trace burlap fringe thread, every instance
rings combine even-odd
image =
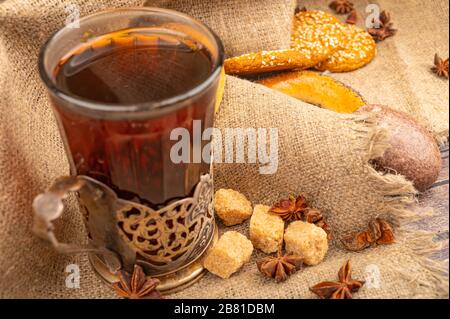
[[[449,294],[449,278],[448,260],[437,260],[431,259],[431,256],[442,249],[443,243],[437,243],[432,240],[438,233],[421,230],[411,230],[405,229],[405,225],[414,221],[419,221],[432,215],[432,212],[420,213],[412,210],[413,204],[417,202],[416,198],[417,192],[412,183],[400,175],[382,173],[375,170],[370,164],[370,160],[374,159],[382,155],[389,145],[388,140],[389,135],[387,130],[376,125],[376,119],[375,115],[361,115],[363,116],[350,117],[356,125],[355,130],[359,137],[366,139],[367,161],[366,167],[370,172],[370,177],[375,180],[377,185],[383,185],[384,201],[384,208],[382,214],[387,219],[395,226],[396,234],[396,241],[402,243],[406,249],[408,249],[417,256],[418,263],[431,274],[431,280],[424,281],[416,275],[412,275],[408,270],[400,268],[395,269],[402,278],[414,284],[417,291],[413,292],[414,298],[448,298]],[[427,291],[434,291],[433,296],[419,293],[424,288],[428,288]]]

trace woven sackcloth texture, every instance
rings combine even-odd
[[[289,47],[291,21],[295,6],[295,0],[278,0],[274,1],[268,0],[249,1],[235,0],[212,0],[208,1],[188,0],[147,0],[145,5],[174,9],[195,17],[205,23],[216,32],[223,42],[227,56],[233,56],[251,52],[266,50],[284,49]]]
[[[226,281],[208,273],[200,282],[168,298],[312,298],[308,288],[320,280],[335,280],[339,268],[348,257],[352,259],[355,278],[363,279],[374,273],[379,274],[379,287],[367,285],[356,296],[362,298],[448,297],[448,282],[445,265],[427,258],[438,248],[432,242],[432,233],[403,230],[402,224],[419,216],[408,209],[414,202],[415,188],[401,176],[378,174],[368,163],[370,159],[380,155],[385,148],[386,132],[378,128],[370,116],[341,115],[309,105],[256,84],[232,77],[227,77],[224,97],[216,121],[216,127],[277,128],[279,144],[278,171],[272,175],[259,175],[258,164],[216,164],[214,170],[216,187],[229,187],[241,191],[255,204],[269,204],[280,197],[292,193],[305,192],[315,206],[323,211],[337,238],[345,232],[363,227],[375,216],[383,216],[396,225],[397,242],[393,245],[382,246],[359,253],[346,253],[335,239],[332,243],[327,256],[321,264],[306,268],[280,285],[265,279],[257,271],[254,261],[263,254],[255,252],[250,263]],[[85,255],[69,256],[59,255],[31,233],[32,218],[31,203],[34,197],[48,187],[54,178],[68,174],[69,167],[59,133],[43,86],[37,72],[37,55],[40,47],[51,33],[63,25],[67,15],[63,0],[6,0],[0,4],[0,298],[115,298],[115,293],[97,277],[90,267]],[[370,101],[394,105],[406,109],[416,107],[422,112],[421,120],[439,136],[446,129],[440,118],[445,111],[432,113],[441,104],[438,97],[428,97],[429,92],[421,92],[421,78],[414,74],[426,76],[430,91],[439,90],[430,83],[448,88],[448,82],[439,82],[428,74],[428,51],[442,50],[442,55],[448,54],[448,43],[440,45],[441,34],[432,39],[436,30],[430,25],[419,38],[437,42],[417,49],[406,30],[379,45],[379,55],[369,66],[350,74],[335,75],[354,86]],[[247,37],[226,38],[230,24],[245,24],[246,14],[262,12],[269,1],[253,1],[250,9],[246,3],[232,16],[222,13],[219,5],[212,14],[218,14],[229,23],[213,25],[208,1],[179,1],[198,5],[198,11],[190,13],[202,19],[222,35],[229,54],[262,49],[259,45],[249,46],[243,42],[254,41],[254,35]],[[66,213],[57,223],[56,232],[59,239],[66,242],[82,242],[87,239],[76,204],[70,202]],[[109,7],[141,5],[143,1],[123,0],[71,1],[81,7],[81,16]],[[402,19],[424,19],[424,13],[419,10],[419,1],[403,1],[406,8],[383,0],[393,13],[400,30],[403,10],[414,10]],[[68,264],[77,264],[81,269],[80,289],[65,288],[66,268]],[[267,45],[284,46],[280,39],[271,39],[281,33],[263,33],[272,27],[273,21],[264,20],[258,39]],[[427,15],[428,23],[448,24],[448,16]],[[248,236],[248,222],[227,229],[219,223],[220,231],[235,229]],[[447,5],[440,1],[430,1],[434,10],[444,10]],[[290,1],[270,1],[276,6],[290,10]],[[314,9],[320,5],[312,1],[303,4]],[[412,48],[416,48],[423,56],[412,57]],[[223,2],[237,7],[238,1]]]

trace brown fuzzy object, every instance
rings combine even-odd
[[[442,161],[437,144],[429,132],[406,113],[400,112],[381,105],[367,105],[358,110],[358,112],[372,112],[376,113],[380,126],[389,130],[389,141],[390,147],[384,152],[383,156],[373,161],[374,167],[379,170],[393,171],[404,176],[409,180],[413,182],[417,190],[422,192],[429,188],[437,179],[441,169]]]

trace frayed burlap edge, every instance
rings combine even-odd
[[[417,290],[413,292],[412,298],[449,298],[449,272],[446,260],[437,260],[430,258],[433,254],[441,250],[443,246],[443,242],[434,242],[433,239],[438,233],[422,230],[409,230],[405,228],[408,223],[422,220],[427,217],[432,216],[434,212],[421,213],[411,210],[416,201],[417,191],[411,182],[401,175],[391,174],[384,174],[375,170],[370,164],[370,160],[380,157],[389,146],[389,134],[387,130],[376,125],[375,115],[365,115],[354,119],[356,124],[360,123],[363,127],[355,127],[355,132],[365,135],[366,142],[367,152],[367,168],[370,172],[370,177],[380,185],[383,185],[384,199],[384,212],[389,220],[394,225],[396,232],[396,242],[400,244],[417,258],[417,262],[431,274],[425,280],[413,272],[413,274],[402,268],[395,269],[403,279],[414,283]]]
[[[449,298],[449,292],[448,269],[447,261],[443,260],[436,260],[431,258],[432,255],[442,249],[444,243],[440,242],[439,243],[432,241],[437,233],[421,230],[416,230],[412,231],[404,229],[401,227],[397,229],[397,241],[403,245],[404,249],[408,249],[416,258],[417,262],[422,268],[428,272],[426,278],[421,274],[411,273],[406,269],[400,268],[394,269],[403,279],[414,284],[415,289],[412,293],[412,298]]]

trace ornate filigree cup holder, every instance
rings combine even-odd
[[[87,176],[72,176],[59,178],[46,192],[37,196],[33,203],[35,214],[34,232],[40,237],[47,240],[61,253],[89,253],[89,258],[94,269],[108,284],[118,280],[116,276],[117,271],[122,269],[131,272],[135,263],[141,265],[147,274],[162,280],[158,290],[168,293],[183,288],[199,279],[204,273],[202,258],[208,248],[217,238],[217,230],[215,226],[212,204],[213,185],[209,174],[204,174],[194,190],[193,196],[176,201],[158,210],[130,201],[118,198],[115,192],[105,185]],[[89,239],[86,246],[58,242],[53,230],[53,221],[62,215],[64,209],[63,200],[69,193],[74,191],[78,194]]]

